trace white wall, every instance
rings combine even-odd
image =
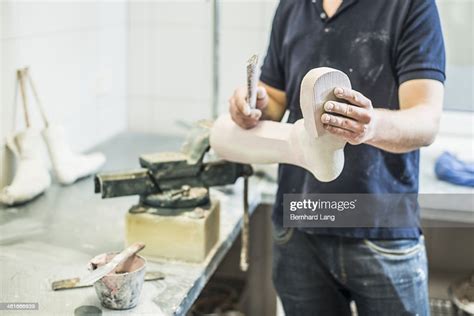
[[[208,116],[210,100],[210,3],[206,1],[194,1],[157,1],[131,2],[129,6],[129,58],[128,71],[129,75],[128,92],[128,97],[129,128],[134,131],[174,133],[179,132],[174,121],[179,120],[188,121]]]
[[[230,0],[228,1],[223,1],[221,13],[221,69],[220,73],[221,83],[220,107],[221,111],[227,110],[227,100],[232,94],[235,88],[246,84],[246,62],[251,55],[255,53],[259,54],[260,65],[265,57],[270,35],[271,25],[278,1],[274,0],[264,0],[244,1]]]
[[[127,5],[126,1],[25,1],[1,0],[0,5],[1,9],[0,22],[1,27],[0,38],[1,61],[0,74],[1,85],[0,96],[0,174],[0,187],[8,181],[12,168],[11,162],[4,148],[4,137],[13,130],[23,128],[22,113],[20,108],[15,118],[15,110],[13,106],[15,77],[15,72],[17,68],[29,65],[44,105],[52,121],[66,126],[71,145],[77,150],[85,150],[126,128],[126,107]],[[35,112],[33,125],[40,126],[39,114]],[[35,111],[34,103],[30,94],[30,108]]]
[[[175,1],[157,0],[159,1],[131,1],[129,8],[129,63],[128,67],[129,77],[128,90],[129,128],[134,131],[180,134],[185,131],[176,122],[181,120],[190,123],[197,120],[211,117],[211,89],[212,85],[211,66],[211,1],[199,0]],[[252,0],[254,1],[221,0],[220,4],[221,8],[220,22],[220,110],[226,110],[228,98],[236,86],[245,84],[245,61],[254,53],[259,53],[263,56],[266,49],[268,33],[277,1]]]
[[[447,62],[446,72],[447,78],[445,85],[445,109],[449,109],[469,111],[474,111],[474,44],[472,39],[474,38],[474,0],[437,0],[444,36],[446,48]]]
[[[7,169],[5,165],[7,160],[6,149],[2,144],[4,137],[3,126],[4,108],[0,102],[0,138],[3,140],[0,140],[0,188],[2,188],[7,180],[10,176],[10,173],[7,173]],[[3,100],[3,96],[2,91],[3,83],[1,73],[0,75],[0,100]],[[3,48],[3,42],[4,41],[0,40],[0,64],[2,60]],[[0,1],[0,17],[3,17],[3,5]],[[0,35],[3,35],[3,24],[0,20]],[[1,67],[0,71],[1,72]]]

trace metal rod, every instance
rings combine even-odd
[[[248,178],[247,175],[244,179],[243,202],[244,206],[244,210],[242,222],[242,230],[241,234],[242,240],[240,262],[240,269],[244,272],[248,270],[249,264],[249,214],[248,191]]]
[[[22,98],[24,113],[25,123],[27,128],[31,127],[30,123],[30,119],[28,109],[28,102],[26,94],[24,82],[23,77],[23,70],[18,68],[17,72],[17,76],[20,87],[21,94]]]
[[[219,37],[219,27],[220,29],[219,18],[220,13],[219,6],[219,0],[211,0],[211,8],[212,30],[212,43],[211,52],[212,60],[211,64],[212,70],[212,93],[211,114],[213,119],[216,119],[218,115],[219,91],[220,88],[219,83],[220,59],[219,48],[220,48]]]
[[[47,128],[49,125],[49,123],[43,106],[41,102],[34,83],[28,68],[27,66],[24,71],[25,75],[25,77],[27,77],[30,87],[33,93],[33,95],[39,108],[40,112],[41,115],[45,125],[46,125]]]

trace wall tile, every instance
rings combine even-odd
[[[15,110],[13,106],[15,86],[15,72],[17,68],[29,65],[42,101],[52,121],[65,125],[68,139],[74,150],[83,151],[124,130],[127,126],[126,109],[127,80],[126,76],[127,52],[127,3],[121,2],[17,2],[1,2],[3,9],[0,13],[2,30],[1,37],[0,82],[2,82],[0,96],[0,134],[2,143],[6,134],[11,132],[15,126],[20,130],[23,125],[23,116],[21,108]],[[0,167],[3,171],[0,177],[0,186],[7,182],[7,171],[13,172],[13,165],[11,160],[6,159],[7,155],[3,154],[0,158]],[[41,126],[40,116],[30,93],[28,96],[34,125]]]
[[[131,0],[129,7],[129,20],[131,25],[169,25],[184,26],[207,27],[210,25],[211,11],[211,6],[210,1],[200,0],[170,1],[172,0],[157,0],[137,1]]]
[[[137,111],[149,111],[154,113],[155,123],[151,129],[158,132],[161,126],[164,132],[179,131],[171,122],[181,119],[189,121],[205,117],[210,114],[211,82],[212,78],[211,57],[210,1],[176,1],[172,4],[168,1],[130,1],[129,62],[128,69],[129,77],[128,88],[130,100],[140,100],[141,106],[129,105],[129,127],[135,130],[150,130],[149,124],[143,114],[133,113]],[[273,13],[265,12],[275,8],[276,1],[245,1],[225,0],[220,2],[220,88],[219,105],[224,112],[227,108],[227,99],[236,86],[245,84],[245,63],[252,53],[259,53],[263,59],[267,44],[267,34],[263,32],[268,28],[268,17],[273,18]]]
[[[472,40],[474,37],[474,22],[472,18],[474,11],[474,1],[466,0],[449,1],[445,0],[441,1],[437,0],[437,4],[439,11],[447,53],[447,60],[448,64],[452,64],[458,66],[472,66],[474,63],[474,44]]]
[[[166,97],[180,96],[184,93],[192,98],[202,99],[210,97],[211,62],[210,31],[202,28],[177,28],[172,25],[136,26],[131,25],[129,63],[130,80],[129,89],[131,94],[159,95]]]
[[[127,114],[128,122],[128,129],[135,132],[149,132],[151,129],[153,118],[153,116],[149,107],[150,102],[150,98],[145,96],[134,95],[134,96],[129,95],[127,99],[128,109],[128,116]]]
[[[17,1],[7,0],[3,2],[4,9],[0,20],[4,27],[2,38],[10,38],[34,36],[39,36],[52,33],[74,31],[85,29],[93,29],[105,26],[118,25],[123,25],[127,19],[126,10],[127,6],[125,1],[35,1]]]
[[[132,24],[131,23],[128,38],[128,61],[127,65],[128,73],[128,93],[135,95],[147,95],[152,91],[151,84],[155,75],[154,71],[149,70],[155,68],[155,61],[156,57],[152,50],[152,41],[150,40],[151,36],[152,28],[147,26],[140,26]]]
[[[263,1],[232,1],[220,1],[220,25],[222,29],[237,28],[241,30],[246,29],[251,29],[258,30],[262,27],[263,7]]]
[[[136,132],[157,133],[175,135],[186,135],[187,129],[182,126],[188,125],[202,119],[208,119],[210,116],[210,103],[186,98],[171,98],[155,97],[131,96],[128,98],[129,108],[129,129]]]
[[[162,28],[161,30],[157,30],[153,50],[157,56],[157,68],[154,69],[158,84],[152,89],[167,97],[180,96],[185,92],[188,97],[201,99],[209,97],[210,93],[211,52],[210,33],[208,30],[195,28],[190,30],[186,29]]]
[[[154,98],[150,100],[151,102],[151,106],[154,116],[153,114],[152,130],[156,133],[176,134],[183,135],[187,133],[189,129],[183,128],[183,125],[190,125],[200,120],[210,118],[210,102],[196,100],[184,98],[178,99]],[[171,115],[166,115],[167,113],[171,113]]]
[[[220,101],[219,103],[221,111],[227,111],[228,99],[232,94],[236,87],[243,86],[246,84],[246,62],[251,55],[256,53],[260,56],[260,64],[265,56],[265,50],[262,44],[262,39],[265,35],[261,32],[247,29],[242,30],[238,29],[222,30],[221,55],[220,84]]]

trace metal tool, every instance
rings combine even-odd
[[[132,195],[140,195],[140,200],[139,206],[146,208],[177,208],[197,206],[210,202],[208,188],[214,186],[220,186],[234,183],[239,177],[252,175],[254,169],[249,165],[220,160],[204,163],[204,157],[209,149],[209,123],[201,121],[191,133],[183,145],[181,152],[169,152],[140,155],[139,161],[142,168],[128,171],[111,173],[103,173],[95,175],[95,193],[101,193],[102,198],[108,198]]]
[[[65,279],[52,282],[52,290],[56,291],[59,290],[75,289],[78,288],[91,287],[94,285],[91,283],[83,283],[79,277],[74,278],[66,279]],[[160,280],[165,278],[165,276],[162,272],[156,271],[150,271],[145,273],[145,281],[151,281]]]
[[[250,109],[255,109],[256,107],[257,94],[258,72],[257,65],[258,67],[258,54],[257,56],[256,54],[251,56],[249,60],[247,62],[247,89],[248,93],[247,98],[247,102],[249,106]]]
[[[111,261],[106,264],[101,266],[94,270],[89,274],[81,278],[81,283],[88,284],[92,284],[114,270],[119,264],[123,262],[130,257],[134,255],[146,246],[142,243],[136,243],[131,245],[114,257]]]
[[[244,177],[243,203],[244,207],[244,211],[242,221],[242,230],[241,235],[242,241],[241,239],[242,244],[240,262],[240,269],[247,272],[249,264],[249,210],[248,195],[248,177]]]
[[[202,217],[199,211],[205,210],[212,204],[209,193],[209,188],[213,186],[220,186],[234,183],[240,177],[249,177],[254,173],[251,165],[219,160],[205,162],[205,156],[209,149],[209,136],[211,123],[203,121],[197,124],[184,143],[180,152],[157,153],[141,155],[139,161],[142,168],[123,172],[97,174],[95,178],[95,193],[101,193],[103,198],[108,198],[132,195],[139,195],[139,203],[129,208],[129,213],[135,214],[144,213],[168,217],[185,213],[198,219]],[[248,219],[243,223],[248,226]],[[244,228],[246,233],[249,228]]]

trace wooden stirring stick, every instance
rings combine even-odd
[[[29,70],[29,67],[25,67],[24,70],[24,75],[28,80],[28,82],[33,93],[33,95],[37,104],[41,115],[45,125],[47,127],[49,126],[49,122],[45,111],[38,94],[37,91],[36,86],[33,81],[31,74]]]
[[[24,81],[23,76],[23,70],[18,68],[17,73],[17,79],[19,83],[22,99],[23,106],[24,112],[25,123],[27,128],[31,127],[29,114],[28,109],[28,102],[26,94]]]

